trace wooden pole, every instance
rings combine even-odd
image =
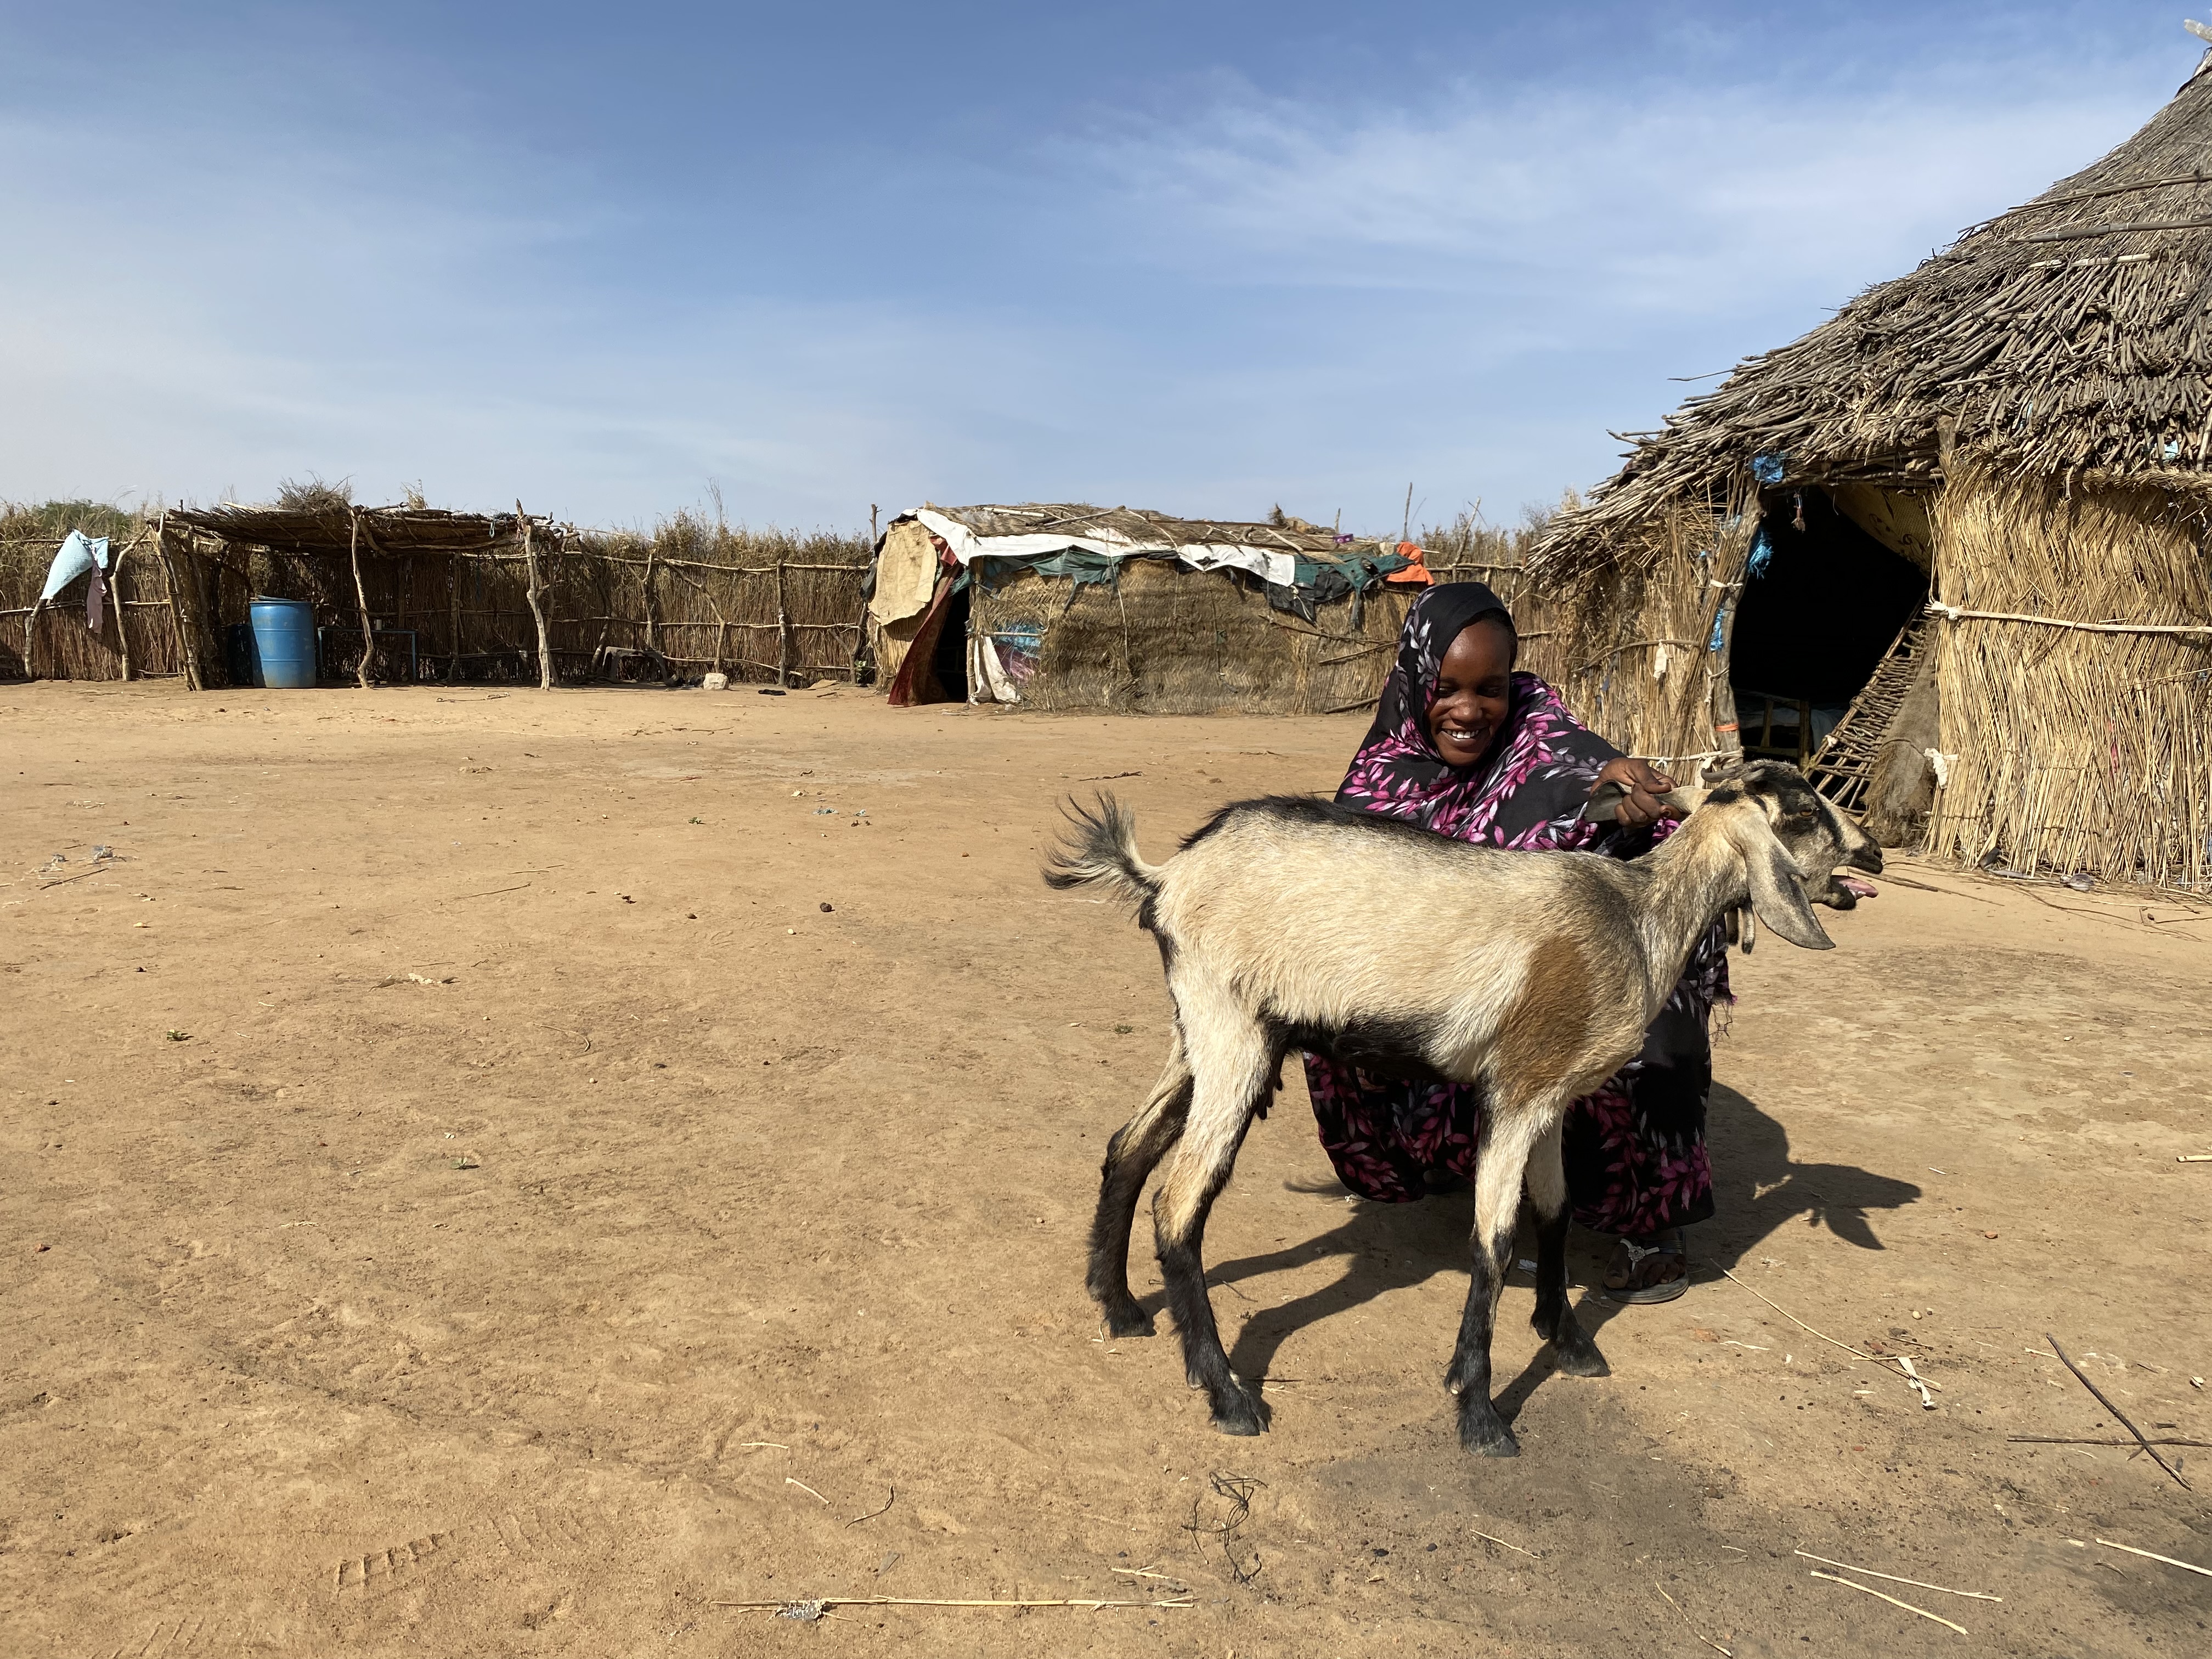
[[[177,635],[179,656],[188,690],[199,691],[206,689],[194,637],[185,621],[180,594],[180,582],[166,535],[166,507],[156,516],[155,546],[162,568],[171,618]]]
[[[357,678],[360,689],[370,690],[368,665],[373,646],[373,622],[368,608],[359,555],[360,520],[358,508],[349,507],[349,556],[363,637],[362,651],[357,664]]]
[[[665,679],[669,671],[658,647],[656,625],[654,580],[658,548],[657,544],[650,545],[641,579],[644,646],[649,656],[659,661]]]
[[[459,678],[462,652],[462,613],[459,585],[464,560],[456,556],[449,561],[450,619],[452,635],[451,660],[448,672],[448,684],[457,684]]]
[[[42,597],[34,602],[26,620],[25,629],[24,665],[27,680],[35,681],[38,678],[33,664],[33,655],[36,631],[45,602]]]
[[[532,524],[518,498],[514,507],[520,523],[527,570],[527,598],[536,626],[541,690],[550,690],[553,685],[549,628],[543,599],[541,571],[534,544]]]
[[[117,554],[112,569],[106,574],[109,598],[113,609],[119,649],[121,678],[125,683],[131,682],[133,676],[126,613],[119,580],[125,559],[135,541],[122,547]]]
[[[784,561],[779,557],[775,569],[775,584],[779,642],[778,686],[788,687],[791,679],[792,631],[787,605]]]

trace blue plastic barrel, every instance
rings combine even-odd
[[[307,601],[256,596],[250,603],[252,635],[260,672],[254,683],[273,689],[312,689],[318,684],[316,639],[311,604]]]

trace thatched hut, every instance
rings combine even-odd
[[[1800,341],[1748,361],[1646,435],[1588,505],[1558,520],[1531,557],[1531,576],[1559,603],[1570,696],[1613,738],[1639,752],[1675,756],[1748,748],[1808,756],[1820,787],[1868,815],[1885,836],[1969,861],[2201,887],[2212,854],[2212,605],[2205,552],[2212,514],[2212,52],[2176,95],[2134,138],[2024,205],[1972,228],[1907,276],[1869,289]]]
[[[1350,536],[1280,514],[1269,523],[1191,520],[1134,508],[1032,504],[918,508],[894,518],[878,544],[868,604],[868,647],[893,703],[961,701],[1157,713],[1328,713],[1363,707],[1375,698],[1413,585],[1428,580],[1412,544]]]

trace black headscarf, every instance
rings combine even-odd
[[[1480,763],[1463,769],[1445,763],[1427,730],[1443,658],[1466,627],[1492,615],[1511,629],[1510,614],[1492,589],[1478,582],[1432,586],[1411,607],[1401,637],[1395,663],[1378,702],[1376,718],[1336,796],[1339,801],[1378,815],[1409,820],[1455,838],[1520,848],[1582,848],[1597,841],[1606,827],[1584,822],[1578,816],[1600,770],[1620,752],[1574,719],[1550,687],[1532,673],[1513,674],[1507,720]]]

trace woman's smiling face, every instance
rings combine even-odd
[[[1428,733],[1445,763],[1456,768],[1473,767],[1481,761],[1504,726],[1510,708],[1511,670],[1516,641],[1509,627],[1494,616],[1481,617],[1464,629],[1451,643],[1440,665],[1434,698],[1427,715]]]

